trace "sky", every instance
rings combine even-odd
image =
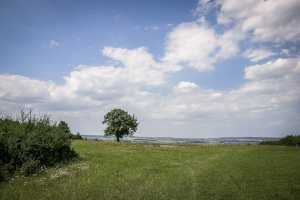
[[[283,137],[289,134],[300,134],[300,0],[247,0],[243,1],[231,0],[113,0],[0,0],[0,112],[4,115],[16,116],[23,109],[28,112],[31,108],[36,115],[50,115],[53,120],[62,120],[67,122],[72,132],[84,135],[102,135],[106,126],[102,123],[105,114],[115,108],[120,108],[138,117],[139,126],[134,136],[191,138],[234,137]]]

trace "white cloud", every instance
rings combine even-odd
[[[270,51],[263,49],[247,49],[243,54],[243,56],[249,59],[250,59],[251,62],[257,62],[263,59],[267,58],[271,56],[276,55],[276,54]]]
[[[122,62],[125,67],[123,74],[128,74],[128,78],[130,82],[134,83],[138,83],[142,85],[146,85],[150,86],[161,85],[165,83],[165,77],[164,72],[169,71],[176,71],[180,70],[180,66],[173,64],[162,63],[158,63],[153,59],[153,55],[149,54],[145,47],[140,47],[136,49],[132,50],[121,48],[105,47],[103,50],[103,54],[107,56],[112,59]]]
[[[196,15],[205,16],[214,5],[215,7],[215,2],[208,0],[199,0],[198,3],[198,7],[194,10],[192,10],[193,14]]]
[[[187,82],[181,81],[183,82],[180,82],[176,87],[175,85],[174,90],[179,92],[188,93],[194,92],[200,89],[199,86],[198,87],[195,83]]]
[[[3,100],[9,101],[11,100],[15,100],[19,102],[42,102],[46,101],[49,96],[49,91],[54,85],[54,83],[50,82],[46,82],[34,79],[31,79],[27,77],[16,75],[0,75],[0,98]]]
[[[213,99],[220,98],[222,95],[222,93],[218,92],[214,93],[213,93],[209,96]]]
[[[227,17],[222,13],[218,15],[217,18],[217,22],[220,24],[228,25],[228,24],[232,23],[232,19],[231,19]]]
[[[180,24],[176,27],[167,35],[165,49],[165,56],[161,59],[163,62],[177,64],[187,64],[188,67],[194,68],[201,72],[206,72],[215,70],[214,64],[219,60],[226,59],[236,55],[239,51],[238,42],[245,38],[242,32],[234,29],[228,30],[221,34],[216,34],[214,29],[208,26],[205,20],[202,18],[197,21],[198,22],[184,23]]]
[[[59,45],[59,43],[53,40],[51,40],[50,43],[50,47],[60,46]]]
[[[218,36],[218,45],[220,48],[220,49],[216,55],[216,58],[221,59],[226,59],[236,55],[239,51],[239,49],[238,42],[243,39],[245,38],[243,34],[240,30],[236,29],[230,29],[226,31],[223,34]]]
[[[284,59],[280,58],[273,62],[269,62],[265,64],[260,65],[256,65],[248,67],[245,68],[245,79],[256,80],[275,79],[280,78],[284,78],[284,77],[288,78],[292,76],[299,75],[299,71],[297,71],[300,67],[299,68],[300,64],[299,60],[294,58]]]
[[[167,36],[165,55],[162,59],[163,62],[171,63],[174,64],[187,63],[188,66],[196,69],[201,72],[211,71],[215,69],[212,65],[215,61],[213,57],[217,44],[217,39],[215,34],[213,30],[203,25],[196,23],[183,23],[173,29]]]
[[[139,89],[156,87],[166,83],[165,77],[165,73],[179,70],[181,67],[174,65],[169,65],[165,63],[158,63],[154,60],[152,55],[148,53],[146,48],[142,47],[131,50],[120,48],[104,47],[103,54],[114,60],[119,61],[124,65],[120,66],[87,66],[83,65],[76,67],[76,70],[71,71],[69,75],[64,78],[66,84],[58,86],[51,82],[45,82],[21,76],[9,75],[1,75],[1,84],[0,97],[2,100],[19,102],[20,101],[39,101],[55,105],[59,109],[67,110],[81,107],[86,108],[103,105],[110,101],[120,98]]]
[[[74,94],[81,96],[89,97],[89,98],[101,101],[102,100],[106,100],[115,96],[118,96],[124,93],[126,88],[122,87],[124,83],[128,83],[126,74],[122,74],[123,70],[120,68],[116,68],[109,66],[81,66],[81,69],[76,71],[72,71],[69,76],[65,77],[64,78],[66,82],[66,88]]]
[[[157,64],[147,52],[145,48],[140,48],[131,50],[106,47],[103,51],[110,57],[122,62],[125,66],[80,66],[65,77],[65,85],[59,86],[51,82],[41,81],[20,76],[8,75],[1,75],[0,98],[2,110],[13,105],[17,109],[27,104],[40,110],[50,110],[54,117],[58,117],[71,120],[69,124],[74,130],[79,131],[83,134],[89,134],[81,130],[74,118],[80,118],[82,126],[89,121],[99,120],[99,124],[89,124],[95,132],[101,134],[101,119],[107,111],[118,106],[136,114],[141,122],[141,134],[151,136],[160,136],[165,134],[169,136],[192,137],[202,137],[225,136],[232,134],[249,135],[258,130],[264,130],[266,123],[273,127],[286,126],[290,123],[282,123],[277,119],[282,119],[286,122],[296,121],[299,108],[299,80],[300,72],[299,61],[291,58],[287,59],[281,59],[261,65],[248,66],[245,70],[245,78],[250,80],[237,89],[220,91],[212,89],[203,89],[193,82],[182,81],[165,93],[153,93],[147,90],[145,86],[155,87],[161,85],[152,83],[157,78],[143,76],[145,82],[131,79],[133,71],[145,72],[144,68],[164,74],[165,73],[161,68],[154,66]],[[159,84],[165,84],[165,78],[163,74],[159,80]],[[137,64],[131,62],[136,56]],[[257,136],[261,136],[262,132],[259,132]],[[141,62],[145,64],[140,66]]]
[[[242,3],[237,3],[236,0],[221,0],[217,3],[222,6],[220,12],[218,15],[218,22],[224,25],[224,22],[229,23],[230,21],[234,21],[236,25],[240,24],[243,31],[251,33],[252,39],[255,41],[273,42],[298,41],[300,38],[300,17],[299,13],[300,7],[300,2],[297,0],[290,0],[287,2],[283,1],[273,0],[264,1],[256,0],[246,1]]]

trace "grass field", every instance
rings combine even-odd
[[[88,141],[74,141],[72,145],[81,157],[78,161],[44,170],[32,177],[25,178],[16,175],[9,183],[0,183],[0,199],[90,199],[300,199],[300,148],[290,147],[246,145],[170,145],[127,143],[120,143]]]

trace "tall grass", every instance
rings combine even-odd
[[[116,143],[110,143],[91,141],[74,141],[72,145],[81,158],[72,163],[65,164],[49,169],[43,169],[33,177],[28,178],[15,176],[9,183],[0,183],[0,199],[299,199],[300,195],[300,149],[293,147],[261,146],[246,145],[242,146],[202,145],[183,145],[173,146],[148,144]]]

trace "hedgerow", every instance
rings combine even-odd
[[[287,135],[287,136],[283,138],[278,141],[263,141],[258,144],[265,145],[272,145],[289,146],[295,146],[299,147],[300,145],[300,135]]]
[[[21,109],[21,116],[15,119],[9,116],[1,117],[0,120],[0,181],[4,180],[17,171],[25,175],[29,175],[34,173],[42,166],[50,167],[54,165],[77,157],[78,155],[71,147],[70,133],[67,132],[54,122],[50,120],[50,116],[37,117],[32,114],[32,110],[27,114]]]

